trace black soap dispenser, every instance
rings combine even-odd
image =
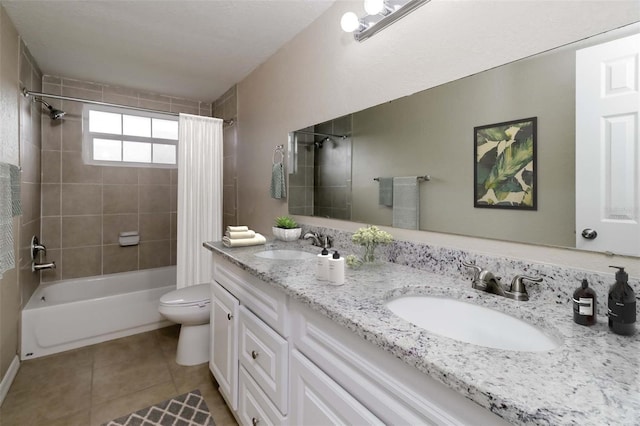
[[[609,266],[618,269],[615,276],[616,281],[610,288],[608,296],[608,323],[609,327],[614,333],[622,335],[633,335],[635,332],[636,310],[636,302],[635,293],[628,283],[628,276],[623,267],[613,266]]]
[[[580,287],[576,289],[573,295],[573,316],[574,320],[577,324],[590,326],[596,324],[597,299],[595,291],[588,287],[588,283],[586,279],[583,279]]]

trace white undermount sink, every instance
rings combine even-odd
[[[273,250],[267,250],[254,253],[255,256],[262,258],[276,260],[306,260],[311,259],[316,257],[315,254],[298,250],[284,249],[277,249]]]
[[[451,298],[438,296],[404,296],[386,302],[387,308],[400,317],[435,334],[456,340],[481,346],[499,349],[530,352],[542,352],[551,350],[560,346],[561,342],[557,339],[547,335],[539,328],[519,319],[493,309]]]

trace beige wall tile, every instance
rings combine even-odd
[[[61,184],[41,184],[42,198],[42,216],[59,216],[61,212]]]
[[[38,183],[41,181],[40,170],[41,172],[41,152],[39,148],[31,143],[21,144],[21,152],[20,152],[22,171],[22,176],[21,178],[23,182]]]
[[[84,247],[80,248],[74,248],[62,249],[62,278],[67,279],[90,276],[101,275],[102,247]]]
[[[111,93],[104,93],[103,98],[104,102],[117,104],[126,106],[137,107],[138,105],[138,97],[132,97]]]
[[[138,180],[139,184],[162,185],[169,185],[171,181],[170,180],[171,169],[149,168],[138,168]]]
[[[170,215],[171,224],[171,228],[170,239],[173,240],[177,240],[177,214],[178,213],[174,212]]]
[[[138,220],[138,214],[105,214],[103,217],[103,244],[117,244],[120,232],[139,231]]]
[[[170,184],[173,185],[177,185],[178,181],[178,168],[173,168],[175,169],[170,169]]]
[[[102,215],[94,215],[92,216],[63,216],[62,221],[61,236],[62,234],[61,243],[63,249],[68,248],[102,245]]]
[[[63,151],[61,154],[61,173],[62,183],[102,183],[102,167],[84,164],[81,152]]]
[[[107,274],[120,272],[133,271],[138,269],[138,246],[121,247],[118,245],[105,245],[103,248],[103,274]]]
[[[98,214],[102,213],[102,189],[101,185],[89,184],[61,184],[61,207],[63,216],[72,215]]]
[[[64,120],[62,127],[62,150],[67,151],[82,151],[82,124],[81,120]]]
[[[177,185],[170,185],[170,195],[169,206],[170,212],[177,212],[177,207],[178,203],[177,199],[178,193],[177,189]]]
[[[42,225],[41,236],[40,240],[48,249],[52,249],[61,248],[61,226],[62,218],[59,216],[53,216],[49,217],[42,217]]]
[[[148,100],[140,98],[139,101],[139,106],[143,108],[146,108],[159,111],[170,112],[170,103],[168,102],[160,102]]]
[[[103,213],[106,214],[133,213],[138,213],[138,185],[104,185],[103,194],[104,204]]]
[[[103,184],[138,184],[138,168],[128,167],[102,167],[103,171]]]
[[[103,92],[105,96],[108,94],[112,94],[121,96],[132,97],[137,99],[139,91],[134,89],[120,86],[103,85]]]
[[[52,84],[59,85],[62,83],[62,79],[60,77],[56,76],[48,75],[44,75],[43,77],[43,81],[45,84],[48,83]]]
[[[198,106],[192,106],[180,105],[172,103],[171,102],[170,110],[171,112],[178,113],[183,113],[187,114],[198,115],[200,111]]]
[[[166,266],[170,265],[170,241],[168,240],[163,241],[141,242],[139,248],[139,265],[140,269],[145,269]]]
[[[140,214],[140,229],[141,241],[168,240],[170,237],[171,232],[170,223],[170,213],[148,213]]]
[[[140,194],[139,192],[140,199],[139,204],[141,213],[164,212],[170,212],[170,185],[140,185]]]
[[[62,120],[51,120],[48,115],[42,114],[42,150],[61,150],[62,132]]]
[[[177,241],[175,240],[171,240],[170,243],[170,265],[176,265],[177,263]]]
[[[41,186],[39,183],[27,183],[23,182],[21,185],[22,221],[29,222],[40,218],[41,212],[41,204],[40,200]]]
[[[63,76],[61,84],[64,87],[83,89],[89,90],[101,93],[103,89],[103,85],[99,83],[90,82],[82,80],[73,79],[65,78]],[[73,96],[71,95],[64,95],[67,96]],[[99,99],[92,99],[95,100],[101,100]]]
[[[42,183],[61,183],[61,151],[42,151],[41,156],[42,160]]]
[[[167,104],[171,102],[171,97],[169,96],[158,94],[146,92],[139,92],[138,95],[140,100],[154,101],[157,102],[167,103]]]

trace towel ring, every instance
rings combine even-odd
[[[275,149],[273,154],[272,161],[273,164],[282,164],[284,160],[284,158],[283,145],[277,145]],[[277,158],[278,153],[280,155],[280,159],[278,161]]]

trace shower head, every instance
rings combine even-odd
[[[49,111],[49,115],[52,120],[57,120],[62,118],[62,117],[67,113],[63,111],[52,107],[52,106],[42,99],[34,98],[34,102],[39,102],[41,103],[47,107]]]

